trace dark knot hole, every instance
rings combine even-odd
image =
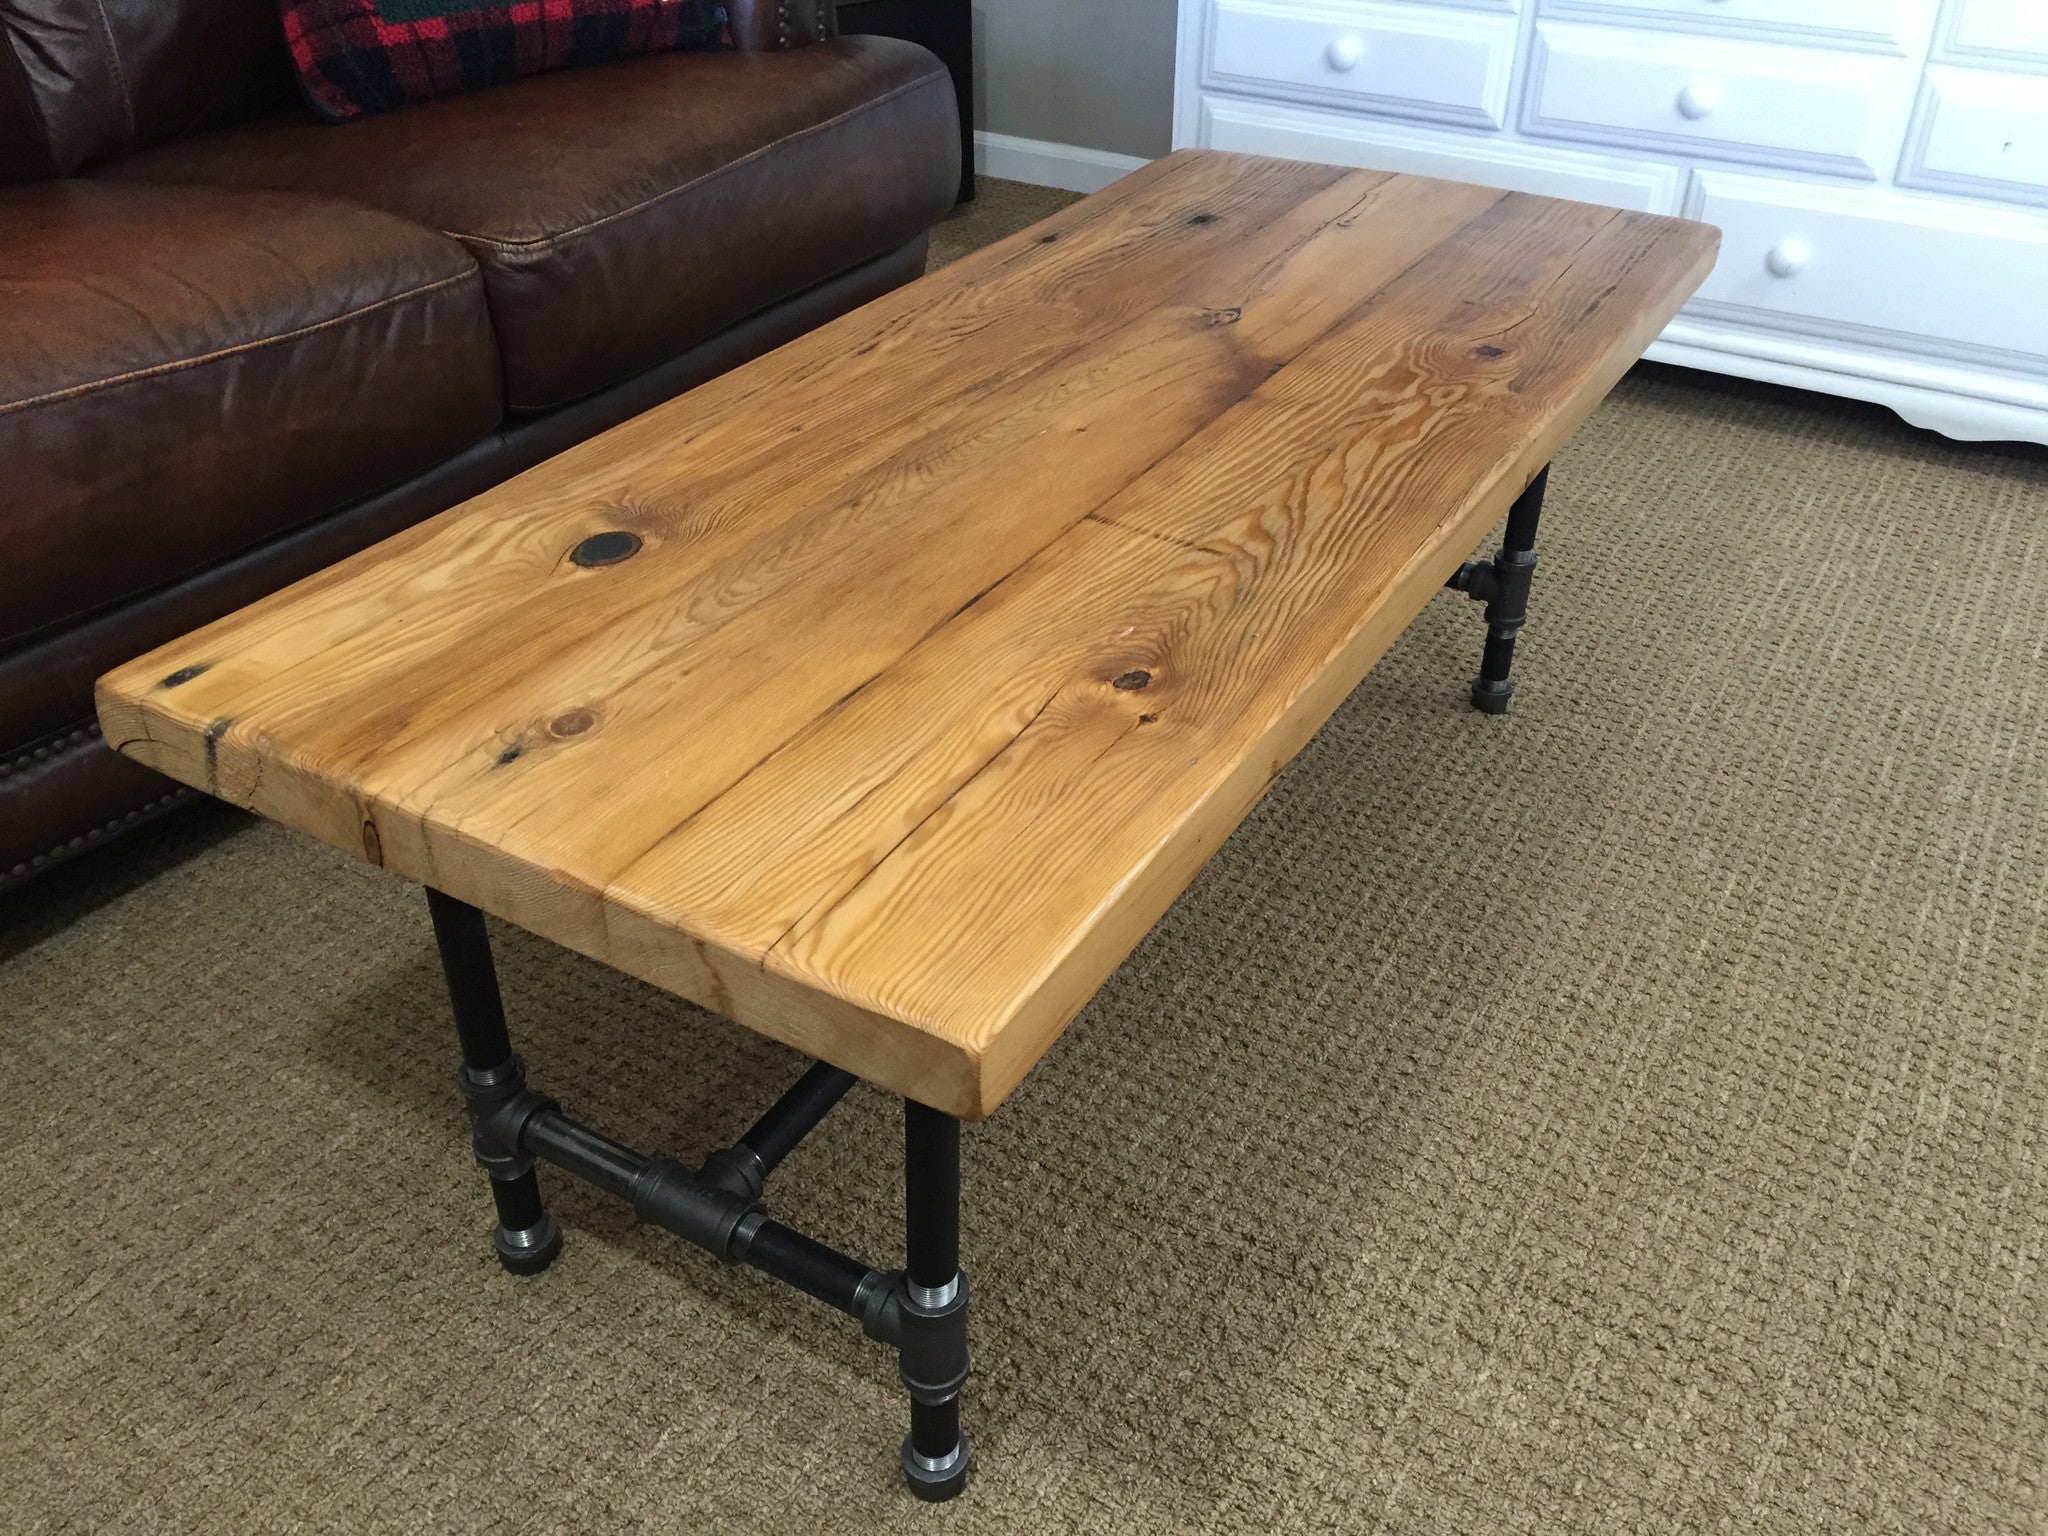
[[[591,535],[576,545],[570,556],[573,563],[586,568],[609,566],[623,561],[639,551],[643,542],[638,535],[627,531],[614,530]]]

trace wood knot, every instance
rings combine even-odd
[[[1187,225],[1194,227],[1205,226],[1217,222],[1219,216],[1210,212],[1199,212],[1190,216],[1186,221]]]
[[[592,568],[614,565],[627,559],[640,550],[643,542],[639,535],[624,530],[612,530],[589,536],[575,546],[570,555],[571,562],[581,567]]]
[[[1478,356],[1492,359],[1506,355],[1504,349],[1491,344],[1482,344],[1475,349]]]
[[[1138,691],[1147,688],[1152,680],[1152,675],[1148,670],[1134,669],[1117,676],[1113,681],[1112,686],[1119,691]]]
[[[158,687],[165,689],[175,688],[196,678],[208,669],[209,664],[195,664],[177,669],[160,680]]]
[[[596,724],[596,716],[591,710],[579,708],[561,714],[549,722],[548,729],[551,734],[559,738],[571,737],[585,733]]]

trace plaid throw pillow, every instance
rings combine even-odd
[[[525,75],[659,51],[710,46],[720,41],[725,17],[715,0],[283,0],[283,24],[305,95],[317,114],[337,122],[439,97],[478,89]]]

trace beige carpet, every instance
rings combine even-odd
[[[1861,408],[1648,369],[1632,376],[1559,461],[1515,714],[1486,720],[1465,708],[1480,619],[1462,598],[1438,598],[997,1118],[967,1135],[967,1251],[978,1298],[968,1416],[980,1467],[967,1499],[937,1511],[910,1502],[893,1467],[904,1414],[888,1357],[823,1308],[635,1227],[617,1202],[553,1179],[569,1246],[545,1278],[515,1283],[489,1257],[484,1184],[467,1160],[444,1003],[418,892],[284,833],[211,810],[0,902],[0,1370],[0,1530],[39,1531],[1123,1531],[2009,1533],[2048,1530],[2048,1026],[2048,454],[1944,444]],[[799,1066],[786,1052],[544,944],[500,930],[512,1023],[543,1085],[631,1141],[692,1156],[731,1138]],[[876,1260],[898,1251],[898,1117],[883,1095],[859,1089],[770,1190],[780,1214]],[[1045,196],[999,186],[941,239],[953,251],[1044,208]]]

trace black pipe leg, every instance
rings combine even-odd
[[[959,1393],[971,1366],[966,1344],[967,1282],[959,1267],[959,1122],[947,1114],[905,1100],[906,1265],[896,1302],[901,1314],[901,1373],[911,1398],[911,1432],[902,1445],[901,1461],[910,1488],[919,1498],[935,1502],[954,1498],[966,1487],[970,1447],[960,1428]]]
[[[1498,591],[1486,607],[1488,630],[1480,673],[1471,687],[1473,706],[1482,712],[1497,715],[1506,712],[1514,689],[1510,675],[1519,633],[1525,622],[1532,574],[1537,561],[1534,545],[1550,471],[1543,469],[1511,507],[1501,549],[1494,561]]]
[[[1528,599],[1537,558],[1534,546],[1550,470],[1540,472],[1511,507],[1501,549],[1492,562],[1470,562],[1452,577],[1448,585],[1486,603],[1487,634],[1480,673],[1471,687],[1473,707],[1493,715],[1506,713],[1513,691],[1511,672],[1518,636],[1526,620]]]
[[[511,1048],[483,914],[474,907],[429,888],[427,896],[464,1060],[458,1079],[470,1111],[476,1159],[489,1175],[498,1217],[492,1244],[504,1269],[519,1275],[533,1275],[548,1267],[560,1251],[562,1235],[544,1207],[531,1155],[508,1153],[483,1129],[486,1116],[525,1089],[524,1065]]]

